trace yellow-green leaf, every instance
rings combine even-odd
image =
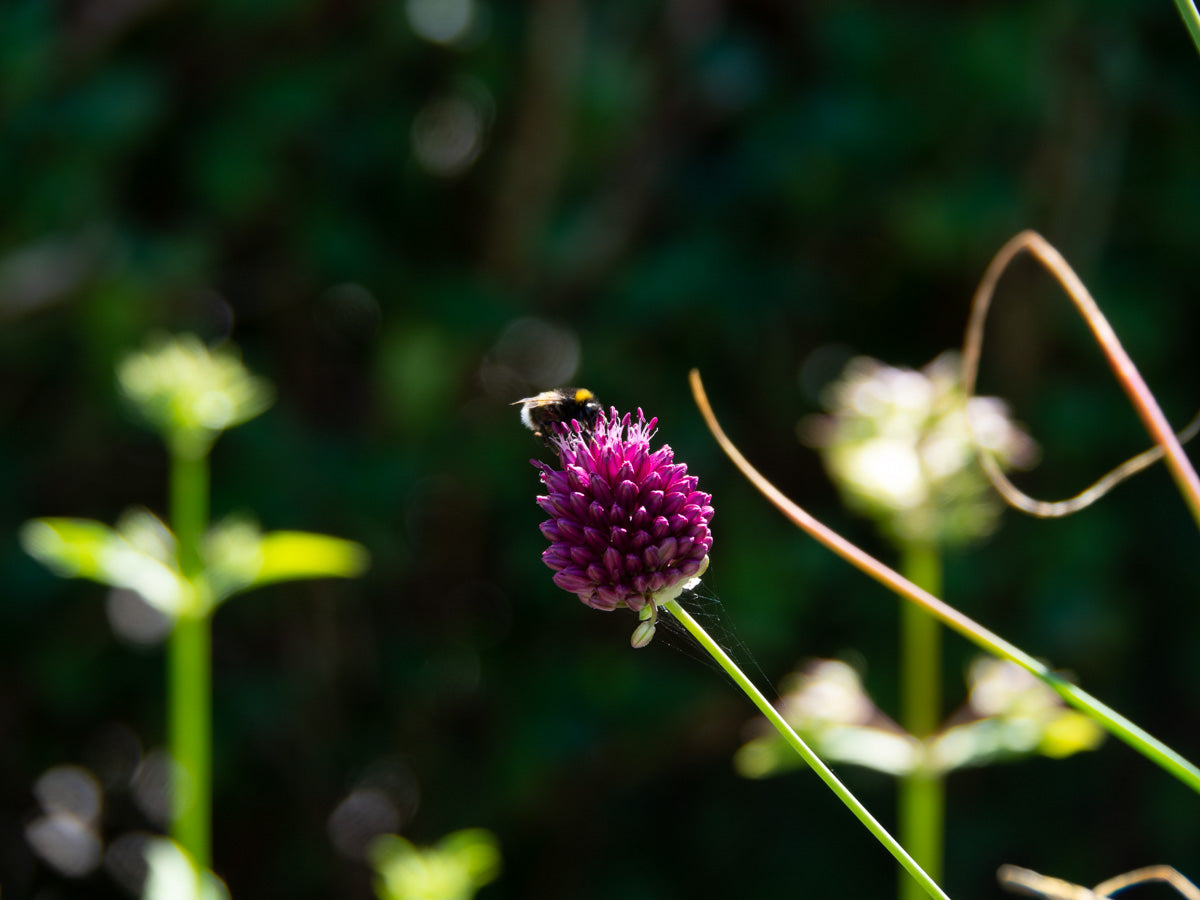
[[[21,530],[22,546],[33,556],[60,576],[85,578],[105,584],[135,591],[154,607],[171,616],[178,615],[191,595],[189,587],[172,565],[173,537],[157,519],[142,510],[125,515],[117,531],[91,519],[47,518],[28,522]]]
[[[66,577],[78,577],[101,581],[100,556],[118,537],[112,529],[100,522],[84,519],[58,518],[47,518],[28,521],[20,530],[20,541],[24,550],[59,576]]]
[[[369,563],[369,556],[362,546],[352,541],[308,532],[278,531],[263,535],[261,542],[262,564],[254,584],[261,584],[278,581],[326,577],[354,577],[365,571]]]

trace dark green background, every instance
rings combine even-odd
[[[164,510],[164,457],[154,438],[132,424],[114,389],[113,363],[157,328],[232,339],[279,393],[270,412],[221,439],[214,457],[214,512],[253,510],[267,528],[305,528],[357,539],[375,560],[365,579],[277,587],[235,600],[215,617],[216,867],[236,897],[369,898],[369,870],[334,850],[325,823],[349,790],[384,771],[400,800],[416,785],[421,800],[401,832],[422,843],[466,825],[493,828],[504,846],[505,875],[484,894],[493,898],[880,897],[893,893],[893,863],[810,774],[746,783],[730,769],[750,708],[718,674],[662,643],[631,651],[632,615],[592,613],[553,586],[542,563],[534,445],[508,403],[547,386],[535,367],[561,352],[554,343],[511,354],[500,337],[523,316],[554,323],[582,347],[574,380],[625,410],[643,406],[715,500],[709,585],[727,622],[773,682],[808,655],[852,655],[883,705],[894,708],[896,600],[794,531],[741,480],[704,431],[685,388],[688,367],[700,366],[726,428],[767,475],[820,516],[888,558],[869,528],[842,512],[813,452],[796,442],[795,422],[818,407],[818,390],[851,351],[917,367],[960,341],[970,295],[991,254],[1018,229],[1037,228],[1079,269],[1176,423],[1196,407],[1200,212],[1200,61],[1169,0],[972,2],[481,1],[480,34],[464,47],[440,47],[415,35],[401,1],[9,2],[0,6],[0,876],[5,900],[118,896],[106,874],[71,883],[33,860],[21,832],[37,811],[30,786],[48,766],[88,762],[115,722],[152,747],[162,743],[162,651],[124,646],[107,627],[102,587],[52,578],[17,548],[18,524],[40,514],[112,519],[132,503]],[[947,598],[1026,649],[1074,672],[1087,688],[1193,759],[1200,758],[1200,616],[1196,611],[1197,532],[1163,471],[1153,471],[1077,518],[1049,523],[1008,515],[996,539],[950,561]],[[1008,861],[1090,884],[1134,866],[1166,861],[1200,877],[1200,798],[1111,740],[1098,753],[955,774],[949,784],[947,888],[954,898],[1000,896],[992,873]],[[1147,441],[1079,322],[1041,274],[1022,264],[1004,282],[985,361],[983,390],[1007,395],[1043,445],[1045,461],[1021,483],[1043,498],[1072,494]],[[461,98],[485,126],[478,159],[451,177],[430,172],[413,153],[414,123],[443,97]],[[891,783],[851,769],[845,777],[885,822],[892,819]],[[105,806],[105,839],[148,825],[118,789]],[[947,696],[957,703],[969,647],[947,639]]]

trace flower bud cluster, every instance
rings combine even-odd
[[[651,452],[650,445],[657,419],[646,420],[640,409],[635,420],[610,408],[587,434],[578,423],[560,429],[551,439],[559,455],[559,468],[536,460],[546,492],[536,502],[550,517],[540,527],[550,544],[541,558],[555,573],[554,582],[592,608],[609,611],[624,606],[639,612],[650,603],[650,613],[666,592],[672,591],[704,570],[712,540],[709,525],[713,512],[710,495],[697,489],[697,480],[682,463],[675,463],[669,445]]]

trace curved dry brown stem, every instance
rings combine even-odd
[[[1200,900],[1200,890],[1196,886],[1173,867],[1166,865],[1155,865],[1141,868],[1107,880],[1093,888],[1094,892],[1103,897],[1107,897],[1123,889],[1137,885],[1155,882],[1166,883],[1188,900]]]
[[[1027,868],[1007,864],[1000,867],[997,873],[997,878],[1002,887],[1014,893],[1043,898],[1047,900],[1100,900],[1093,891],[1067,881],[1043,875]]]
[[[721,428],[708,401],[698,370],[694,369],[688,374],[695,401],[707,425],[720,446],[746,478],[791,521],[823,545],[894,592],[923,607],[949,627],[976,642],[982,637],[992,651],[1011,660],[1041,678],[1053,678],[1052,673],[1042,664],[992,633],[861,549],[818,520],[782,493],[745,458]]]
[[[1022,252],[1028,252],[1054,276],[1092,331],[1120,384],[1157,445],[1113,469],[1082,492],[1068,499],[1054,502],[1040,501],[1030,497],[1013,485],[990,454],[972,436],[983,467],[992,484],[1010,505],[1036,516],[1055,517],[1067,515],[1088,506],[1123,480],[1165,457],[1167,465],[1196,521],[1200,527],[1200,480],[1182,449],[1182,442],[1190,439],[1200,428],[1200,413],[1177,436],[1166,420],[1154,397],[1085,286],[1058,251],[1036,232],[1026,230],[1011,238],[991,261],[974,295],[962,353],[963,388],[968,401],[974,392],[986,319],[998,281],[1011,262]]]
[[[1042,875],[1032,870],[1012,865],[1004,865],[997,871],[997,877],[1002,886],[1013,892],[1054,900],[1103,900],[1124,889],[1144,884],[1156,882],[1168,884],[1187,900],[1200,900],[1200,890],[1173,867],[1165,865],[1144,867],[1109,879],[1090,889],[1063,880]]]

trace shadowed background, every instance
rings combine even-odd
[[[794,498],[882,555],[890,552],[865,525],[842,511],[814,453],[797,442],[795,426],[852,353],[917,367],[960,341],[970,295],[991,254],[1018,229],[1034,227],[1057,245],[1098,299],[1175,423],[1200,401],[1195,287],[1200,281],[1200,61],[1169,0],[937,3],[616,0],[191,3],[15,0],[0,8],[0,878],[6,900],[123,896],[117,862],[72,879],[33,854],[24,834],[39,812],[33,785],[53,765],[83,765],[105,786],[99,837],[110,850],[129,832],[155,828],[153,762],[163,737],[162,647],[114,632],[105,588],[51,577],[18,549],[16,528],[34,515],[85,515],[110,522],[130,504],[164,512],[165,457],[153,437],[133,424],[114,387],[113,364],[157,329],[232,340],[279,394],[271,411],[220,439],[213,460],[213,512],[252,511],[265,526],[336,533],[368,545],[374,565],[361,581],[275,586],[235,600],[215,617],[215,866],[236,897],[370,898],[363,842],[382,829],[426,843],[463,826],[487,826],[500,836],[506,871],[483,896],[533,898],[890,895],[892,862],[810,774],[746,782],[729,765],[752,710],[719,675],[662,642],[632,652],[633,615],[593,613],[553,586],[540,556],[534,443],[509,403],[558,383],[581,383],[621,409],[644,408],[715,501],[713,564],[705,581],[728,625],[773,682],[805,657],[843,655],[863,665],[874,696],[894,712],[896,600],[796,533],[739,478],[705,432],[686,392],[686,369],[698,365],[726,428],[753,461]],[[1194,760],[1200,756],[1196,534],[1164,471],[1152,471],[1077,518],[1047,523],[1010,515],[991,542],[950,559],[946,598],[1024,648],[1075,674],[1088,689]],[[952,896],[995,897],[994,868],[1007,861],[1090,884],[1134,866],[1163,861],[1200,876],[1200,798],[1111,740],[1098,753],[955,773],[948,783],[947,889]],[[1019,482],[1041,498],[1069,495],[1148,442],[1073,312],[1033,265],[1017,265],[1001,284],[980,388],[1006,396],[1043,446],[1044,464]],[[852,768],[844,777],[885,822],[892,820],[892,782]],[[947,697],[957,703],[970,648],[947,639]]]

